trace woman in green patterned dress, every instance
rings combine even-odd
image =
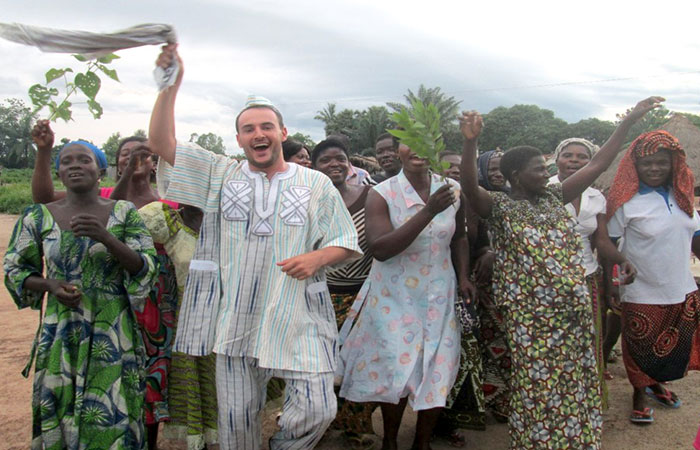
[[[27,208],[15,226],[4,262],[6,286],[18,306],[43,309],[43,294],[48,292],[46,311],[32,350],[36,357],[32,404],[33,418],[32,449],[80,449],[145,448],[145,438],[143,417],[144,385],[143,378],[144,350],[134,313],[142,308],[158,270],[152,240],[132,203],[101,198],[98,194],[100,173],[94,153],[82,144],[68,143],[59,154],[58,173],[67,190],[66,198],[44,205],[36,204]]]
[[[638,103],[619,125],[610,138],[588,164],[559,184],[550,186],[544,159],[537,148],[524,146],[514,148],[505,153],[501,161],[501,171],[511,185],[511,193],[489,192],[478,187],[476,160],[477,139],[482,129],[481,116],[475,112],[464,113],[460,118],[462,132],[465,138],[461,182],[464,191],[476,212],[487,220],[496,257],[494,268],[494,295],[503,304],[508,342],[512,353],[511,389],[509,426],[512,449],[599,449],[601,445],[602,419],[599,380],[597,376],[591,304],[582,265],[580,238],[564,205],[580,195],[614,160],[631,126],[647,112],[659,106],[660,97],[651,97]]]

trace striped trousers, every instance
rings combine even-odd
[[[279,420],[280,430],[271,437],[269,444],[271,450],[311,449],[316,445],[336,415],[337,404],[333,388],[333,372],[316,373],[260,368],[255,358],[235,357],[217,354],[216,365],[216,384],[217,388],[219,441],[221,450],[260,450],[262,440],[260,414],[265,406],[267,382],[273,377],[284,379],[286,384],[284,406]]]

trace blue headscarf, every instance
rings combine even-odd
[[[77,140],[65,144],[61,149],[55,160],[55,170],[58,171],[59,165],[60,155],[61,151],[66,148],[73,145],[80,145],[85,147],[92,151],[94,155],[100,170],[106,170],[108,166],[108,163],[105,155],[103,151],[99,148],[93,144],[82,140]]]

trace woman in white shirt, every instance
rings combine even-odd
[[[579,197],[564,206],[576,221],[575,230],[581,236],[583,252],[583,263],[588,289],[591,297],[593,320],[595,328],[595,350],[597,366],[603,394],[603,406],[607,407],[607,392],[603,375],[604,370],[603,345],[602,303],[601,288],[602,276],[597,256],[593,250],[597,250],[601,257],[607,259],[623,263],[626,283],[632,282],[635,274],[634,269],[618,251],[608,238],[605,226],[606,201],[604,195],[598,190],[589,186]],[[598,150],[598,146],[583,138],[570,138],[561,142],[556,148],[553,156],[559,173],[550,178],[549,183],[560,183],[586,165]]]
[[[623,359],[629,379],[634,388],[632,414],[629,419],[634,423],[653,423],[653,410],[646,407],[646,395],[665,407],[678,408],[682,403],[675,394],[660,384],[664,382],[682,378],[688,370],[700,368],[700,342],[698,332],[700,299],[690,267],[689,252],[700,255],[700,218],[694,208],[693,188],[694,178],[685,161],[685,153],[676,138],[664,131],[653,131],[639,136],[632,144],[620,164],[608,197],[608,231],[612,238],[623,238],[622,253],[637,267],[638,275],[632,284],[621,287],[622,313],[622,343]]]

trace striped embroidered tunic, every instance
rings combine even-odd
[[[292,164],[286,170],[268,179],[262,172],[252,171],[246,162],[240,163],[223,155],[216,155],[191,144],[177,144],[175,167],[159,170],[159,175],[168,178],[160,185],[167,185],[166,198],[201,208],[206,212],[220,212],[220,245],[219,254],[222,295],[217,316],[212,318],[216,328],[213,351],[219,354],[257,358],[259,367],[310,372],[326,372],[335,370],[337,328],[323,270],[307,280],[297,280],[283,273],[277,263],[288,258],[326,247],[343,247],[361,253],[355,228],[340,195],[327,177],[321,173]]]

